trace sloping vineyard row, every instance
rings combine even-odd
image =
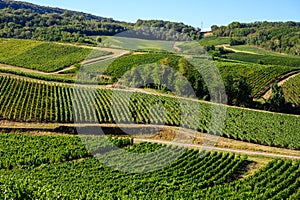
[[[38,82],[30,81],[2,76],[0,79],[0,118],[4,120],[35,122],[40,122],[81,123],[120,123],[124,124],[128,123],[143,124],[164,124],[172,126],[180,126],[200,131],[201,132],[215,134],[235,139],[272,146],[276,146],[300,149],[300,134],[296,131],[300,129],[300,119],[296,116],[262,112],[231,107],[227,107],[227,113],[221,111],[214,112],[216,108],[224,108],[224,107],[202,102],[198,102],[175,98],[134,92],[101,89],[97,90],[76,87],[74,88],[61,86],[53,84],[42,84]],[[217,121],[221,119],[222,115],[226,116],[223,127],[221,120],[219,124],[211,124],[212,120]]]

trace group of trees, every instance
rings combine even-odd
[[[135,24],[131,23],[116,21],[110,18],[104,18],[84,13],[78,12],[55,8],[45,7],[23,2],[7,1],[0,0],[0,37],[32,39],[52,41],[78,42],[83,43],[88,43],[97,42],[87,36],[102,35],[111,36],[128,30],[137,29],[144,27],[155,27],[159,29],[154,32],[155,38],[150,39],[172,39],[173,41],[174,36],[179,37],[178,34],[183,34],[194,39],[200,39],[200,30],[180,23],[161,21],[149,20],[151,21],[138,20]],[[136,35],[142,35],[143,38],[150,33],[143,30]]]
[[[172,62],[167,58],[161,60],[156,64],[150,64],[136,67],[127,72],[122,78],[122,82],[125,86],[141,88],[152,88],[167,92],[170,91],[180,96],[188,96],[186,97],[196,96],[200,98],[207,98],[208,94],[208,91],[203,79],[197,70],[193,69],[193,67],[186,59],[180,58],[177,66],[172,66]]]
[[[300,55],[300,37],[299,33],[300,29],[300,22],[295,22],[291,21],[285,22],[267,22],[266,21],[262,22],[246,23],[233,22],[227,26],[218,26],[214,25],[211,27],[212,31],[215,36],[226,37],[235,37],[240,38],[239,40],[251,45],[256,45],[269,50],[294,55]]]
[[[173,62],[168,58],[165,58],[154,64],[145,65],[133,68],[127,72],[125,74],[122,78],[121,84],[128,87],[145,88],[152,88],[167,92],[172,92],[180,96],[186,96],[188,97],[195,96],[200,99],[210,100],[211,97],[210,92],[207,85],[199,71],[184,58],[179,58],[179,59],[175,66]],[[252,95],[252,88],[247,82],[245,77],[241,77],[237,76],[235,77],[228,75],[224,80],[225,89],[229,105],[241,106],[246,107],[253,106]]]

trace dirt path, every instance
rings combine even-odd
[[[255,99],[261,96],[265,99],[268,99],[270,96],[272,92],[271,90],[271,86],[275,83],[278,82],[278,86],[281,86],[287,81],[291,78],[292,78],[300,74],[300,70],[295,70],[297,71],[293,71],[286,74],[281,75],[277,77],[271,82],[268,84],[263,88],[256,94],[252,97]]]
[[[218,151],[231,152],[239,154],[253,155],[257,156],[274,157],[284,158],[293,159],[300,159],[300,155],[298,156],[294,156],[278,154],[269,153],[253,151],[244,150],[234,149],[223,148],[212,146],[205,146],[201,145],[189,144],[177,142],[167,141],[157,140],[145,139],[135,138],[134,141],[141,142],[148,142],[165,144],[170,145],[175,145],[183,147],[194,148],[202,149],[207,150],[213,150]]]
[[[174,48],[176,52],[181,52],[181,48],[179,48],[179,45],[182,43],[178,42],[174,42],[173,48]]]
[[[113,128],[114,131],[116,127],[119,128],[130,128],[138,130],[145,130],[150,128],[151,130],[156,129],[160,132],[168,134],[167,132],[171,130],[177,134],[176,140],[171,138],[170,141],[145,138],[146,137],[153,136],[153,134],[147,135],[134,135],[135,139],[134,140],[138,142],[153,142],[179,146],[191,148],[197,148],[201,149],[221,151],[226,152],[231,152],[250,155],[270,157],[277,157],[295,159],[300,159],[300,151],[267,146],[245,142],[235,140],[221,137],[211,138],[212,136],[195,131],[179,127],[166,126],[162,125],[153,125],[131,124],[77,124],[47,123],[49,124],[41,123],[25,123],[5,121],[0,121],[0,129],[10,128],[17,129],[28,129],[33,134],[40,134],[34,132],[35,129],[41,131],[41,134],[43,134],[42,128],[46,133],[48,129],[54,129],[60,127],[84,127],[97,126],[103,128]],[[212,139],[213,145],[211,146],[194,144],[186,142],[187,136],[189,141],[193,141],[197,138],[201,140],[206,139]]]
[[[263,55],[261,54],[249,51],[237,50],[229,47],[231,46],[228,44],[224,44],[222,45],[218,45],[215,47],[222,47],[226,50],[228,50],[232,51],[236,53],[244,53],[258,55]]]

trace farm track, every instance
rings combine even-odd
[[[174,145],[183,147],[194,148],[202,149],[207,150],[212,150],[216,151],[229,152],[241,154],[252,155],[258,156],[273,157],[283,158],[294,159],[300,159],[300,155],[298,156],[294,156],[278,154],[261,152],[244,150],[235,149],[223,148],[212,146],[199,145],[193,144],[189,144],[177,142],[168,141],[156,140],[147,139],[135,138],[134,141],[141,142],[162,143],[160,144]]]
[[[218,45],[215,47],[222,47],[226,50],[228,50],[232,51],[236,53],[244,53],[258,55],[263,55],[261,54],[249,51],[238,50],[230,48],[230,45],[228,44],[224,44],[222,45]]]
[[[244,154],[253,156],[276,157],[294,159],[300,159],[300,151],[296,150],[286,149],[261,145],[245,142],[235,140],[211,135],[204,134],[199,132],[187,129],[181,127],[177,127],[161,125],[152,125],[130,124],[86,124],[82,123],[74,124],[69,124],[53,123],[49,124],[37,123],[24,123],[4,121],[0,121],[0,129],[5,130],[11,129],[17,131],[22,129],[26,130],[25,133],[36,134],[36,135],[43,134],[58,134],[62,135],[69,136],[64,134],[55,132],[55,130],[59,130],[62,126],[64,128],[68,127],[72,128],[76,127],[82,127],[86,128],[91,127],[97,127],[106,128],[114,130],[116,128],[120,128],[123,130],[128,129],[145,131],[146,130],[156,130],[164,132],[170,130],[174,131],[178,136],[170,141],[145,138],[145,136],[146,135],[133,135],[136,142],[152,142],[165,144],[172,145],[176,145],[184,147],[226,152],[232,152],[240,154]],[[201,145],[190,143],[200,137],[206,140],[211,140],[212,145]],[[146,137],[150,137],[148,134]],[[190,138],[187,140],[184,138]],[[254,149],[260,149],[258,151]]]

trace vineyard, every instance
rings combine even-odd
[[[166,200],[300,200],[300,22],[290,16],[297,11],[296,2],[269,2],[233,4],[229,2],[185,2],[167,3],[147,1],[137,4],[125,2],[89,4],[85,2],[64,2],[65,9],[59,8],[59,1],[45,2],[41,5],[23,1],[0,0],[0,200],[74,199],[131,200]],[[70,10],[70,7],[80,7],[84,10],[103,10],[108,17]],[[143,15],[134,22],[121,21],[122,15],[132,13]],[[259,18],[258,13],[246,14],[257,8],[263,13],[261,21],[250,22],[249,20]],[[174,13],[170,21],[161,20],[156,17]],[[183,22],[173,22],[174,18],[195,23],[189,26]],[[230,16],[235,18],[232,23],[224,25]],[[48,3],[57,6],[49,8]],[[265,20],[276,18],[274,22]],[[217,18],[216,24],[210,23]],[[286,22],[279,20],[289,18]]]
[[[238,53],[230,53],[225,56],[229,59],[247,62],[253,63],[257,63],[269,65],[277,65],[284,66],[299,67],[300,65],[300,60],[299,56],[294,56],[274,55],[262,55],[256,54]]]
[[[299,199],[300,176],[299,162],[275,159],[259,170],[255,174],[244,179],[240,178],[249,162],[248,157],[227,153],[198,151],[175,146],[169,146],[152,143],[140,143],[134,145],[130,142],[121,149],[105,152],[98,152],[95,158],[89,157],[78,137],[60,136],[42,136],[11,134],[3,134],[0,139],[9,144],[0,147],[1,152],[12,151],[16,154],[3,154],[0,160],[2,164],[8,159],[14,167],[9,170],[5,166],[0,172],[0,199],[54,199],[58,198],[69,199],[150,199],[224,199]],[[125,163],[134,168],[142,166],[150,168],[158,168],[154,171],[145,173],[131,173],[124,170],[120,171],[115,167]],[[110,144],[124,144],[129,139],[114,138]],[[137,156],[142,155],[140,159],[131,160],[123,155],[127,153]],[[61,162],[61,160],[47,161],[53,154],[65,161],[70,160],[69,162]],[[105,143],[98,143],[97,147],[103,149],[108,145]],[[106,161],[113,162],[115,166],[107,167]],[[92,136],[85,136],[86,140],[95,141]],[[170,162],[167,166],[157,167],[164,162]],[[17,151],[20,147],[20,139],[24,145],[18,153]],[[36,165],[35,160],[40,161],[45,164]],[[53,153],[48,156],[44,151]],[[26,162],[20,162],[19,159],[25,159]],[[75,155],[71,160],[69,155]],[[97,137],[97,141],[102,140]],[[75,158],[83,158],[78,160]]]
[[[286,101],[292,103],[296,105],[300,105],[300,75],[296,75],[298,76],[292,78],[285,82],[282,86],[284,94]]]
[[[232,107],[214,105],[209,103],[148,94],[116,90],[102,89],[93,89],[78,87],[75,88],[53,84],[47,84],[4,76],[0,76],[0,111],[2,120],[7,120],[23,122],[28,122],[73,123],[74,121],[78,123],[117,123],[126,124],[130,123],[139,124],[155,124],[159,125],[164,124],[172,126],[179,126],[204,132],[244,141],[272,146],[300,149],[300,134],[296,131],[300,129],[300,122],[299,117],[290,115],[270,113]],[[226,120],[223,127],[221,123],[210,126],[212,116],[216,120],[216,112],[223,112],[221,108],[227,108]],[[217,118],[222,117],[222,113],[219,113]]]
[[[274,78],[292,71],[296,69],[294,67],[282,66],[281,67],[269,65],[263,65],[251,63],[243,63],[221,62],[217,62],[216,65],[219,69],[221,74],[224,78],[229,75],[239,77],[245,77],[246,81],[248,84],[252,89],[252,95],[254,95],[260,91],[263,87],[267,85],[274,80]]]
[[[53,43],[40,42],[24,40],[6,39],[0,39],[0,63],[21,67],[32,69],[45,72],[54,72],[77,63],[87,58],[92,58],[106,55],[110,54],[109,52],[99,51],[95,51],[94,50],[92,54],[90,49],[89,49],[67,45],[61,45]]]

